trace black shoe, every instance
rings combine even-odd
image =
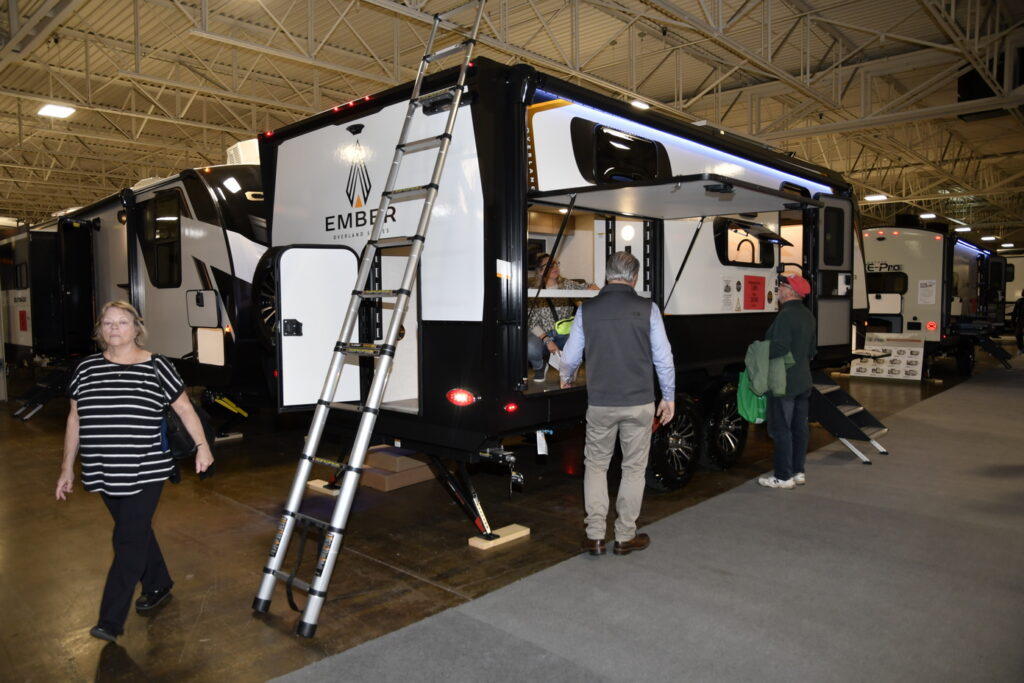
[[[142,612],[154,609],[168,600],[171,596],[171,588],[169,587],[164,589],[150,592],[145,592],[136,600],[135,605],[137,611]]]
[[[117,638],[117,635],[101,626],[97,625],[90,629],[90,635],[96,638],[110,642],[115,642]]]

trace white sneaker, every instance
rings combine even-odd
[[[793,479],[783,480],[777,479],[772,472],[759,476],[758,481],[760,485],[772,488],[791,489],[795,488],[796,485]]]
[[[793,480],[796,485],[806,485],[806,476],[804,472],[794,474]]]

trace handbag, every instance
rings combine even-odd
[[[169,452],[172,458],[177,461],[194,457],[197,451],[197,445],[174,409],[169,403],[164,409],[164,414],[161,424],[161,445],[164,451]],[[206,442],[212,451],[215,435],[209,416],[203,408],[193,405],[195,411],[201,422]],[[154,374],[159,385],[160,380],[154,365]]]
[[[747,421],[754,424],[759,424],[765,422],[766,414],[766,396],[755,394],[752,390],[747,370],[743,370],[739,376],[737,392],[737,409],[741,416]]]

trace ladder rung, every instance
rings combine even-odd
[[[341,469],[344,465],[340,462],[320,457],[314,457],[312,461],[316,464],[324,465],[332,467],[335,469]]]
[[[458,85],[454,85],[436,91],[432,91],[421,95],[414,100],[415,103],[424,106],[430,105],[435,103],[435,101],[449,100],[453,98],[456,91],[462,87]]]
[[[824,395],[840,389],[841,387],[836,384],[815,384],[814,387],[818,392]]]
[[[365,299],[372,299],[397,297],[403,294],[409,295],[411,291],[404,289],[397,289],[393,290],[390,289],[386,290],[357,290],[352,293]]]
[[[384,193],[389,197],[392,202],[410,201],[418,199],[423,199],[429,196],[431,192],[436,192],[437,187],[434,183],[429,184],[400,189]]]
[[[416,241],[424,241],[423,237],[419,235],[411,235],[409,236],[403,236],[383,238],[367,244],[378,249],[394,248],[411,246]]]
[[[337,349],[345,353],[357,356],[371,356],[375,357],[380,356],[383,346],[371,343],[339,343]]]
[[[443,134],[410,142],[399,144],[398,147],[405,153],[412,153],[439,148],[444,140],[452,137],[448,134]]]
[[[331,409],[359,413],[363,412],[363,404],[355,404],[339,402],[332,402],[330,405]]]
[[[865,410],[862,405],[841,405],[837,407],[843,415],[849,417]]]
[[[300,579],[293,577],[287,572],[276,570],[272,572],[276,578],[284,582],[289,582],[290,580],[292,586],[304,592],[308,592],[310,589],[310,584]]]
[[[458,53],[463,52],[472,45],[476,41],[467,40],[455,44],[431,54],[425,55],[423,60],[429,63],[430,62],[437,61]]]
[[[868,427],[861,430],[869,439],[876,439],[887,434],[889,428],[885,427]]]

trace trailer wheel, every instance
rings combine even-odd
[[[668,492],[680,489],[691,479],[697,467],[700,444],[700,425],[699,412],[695,404],[688,398],[678,397],[676,403],[676,412],[672,422],[662,426],[653,433],[649,460],[646,475],[647,486],[654,491]]]
[[[276,346],[278,320],[278,296],[276,275],[274,271],[275,256],[279,249],[269,248],[263,255],[256,266],[253,279],[253,308],[258,338],[262,345],[269,350]]]
[[[726,470],[737,464],[742,455],[747,438],[747,422],[738,412],[736,392],[737,388],[734,383],[722,385],[709,402],[707,415],[704,428],[703,454],[707,465],[715,469]]]

